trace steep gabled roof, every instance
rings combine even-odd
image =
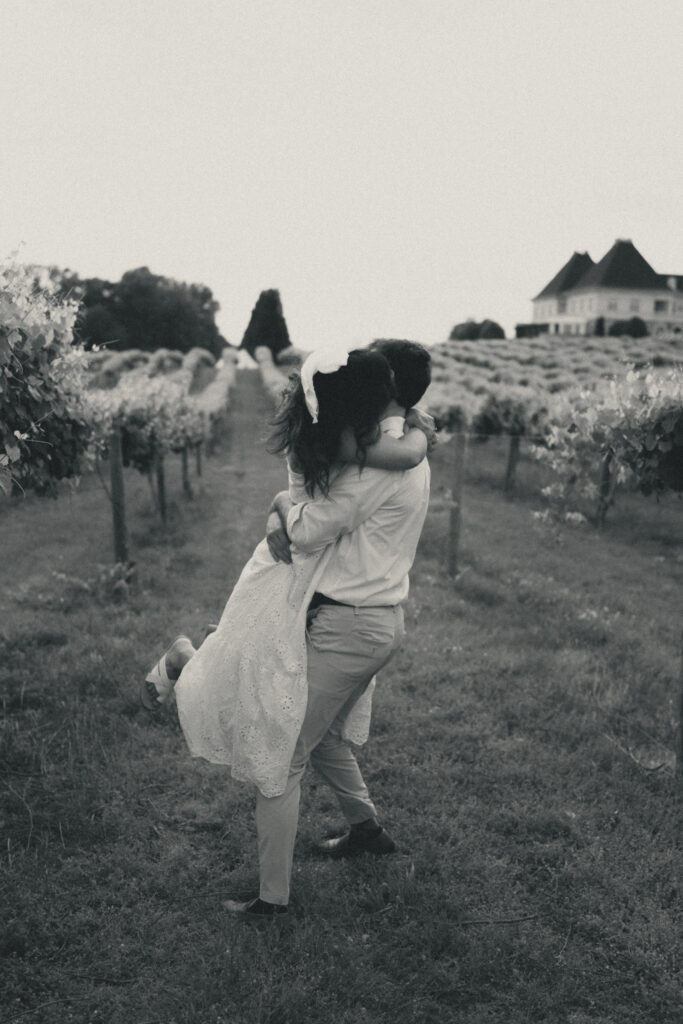
[[[641,255],[630,240],[617,240],[600,262],[592,265],[575,285],[574,288],[597,287],[640,289],[662,289],[661,278]]]
[[[576,286],[576,284],[594,265],[593,261],[587,252],[581,253],[575,252],[570,259],[536,297],[533,301],[558,295]]]

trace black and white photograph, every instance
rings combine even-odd
[[[683,1008],[683,4],[670,0],[0,0],[0,1024],[682,1024]]]

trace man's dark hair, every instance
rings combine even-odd
[[[393,371],[397,402],[403,407],[409,409],[421,399],[431,382],[431,356],[427,348],[418,343],[406,340],[377,339],[370,347],[373,351],[378,351],[387,359]]]

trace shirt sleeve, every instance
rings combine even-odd
[[[302,552],[316,551],[346,534],[353,532],[361,523],[372,515],[395,491],[403,476],[403,472],[397,472],[365,468],[362,472],[356,467],[350,467],[335,479],[330,488],[328,498],[321,495],[294,505],[289,511],[287,519],[287,532],[293,544]]]

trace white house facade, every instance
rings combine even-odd
[[[637,316],[644,322],[651,335],[683,332],[683,275],[661,275],[656,273],[629,240],[618,240],[598,264],[594,263],[587,253],[574,253],[570,260],[533,300],[533,325],[536,333],[545,332],[555,334],[584,334],[607,333],[615,321],[628,321]]]

